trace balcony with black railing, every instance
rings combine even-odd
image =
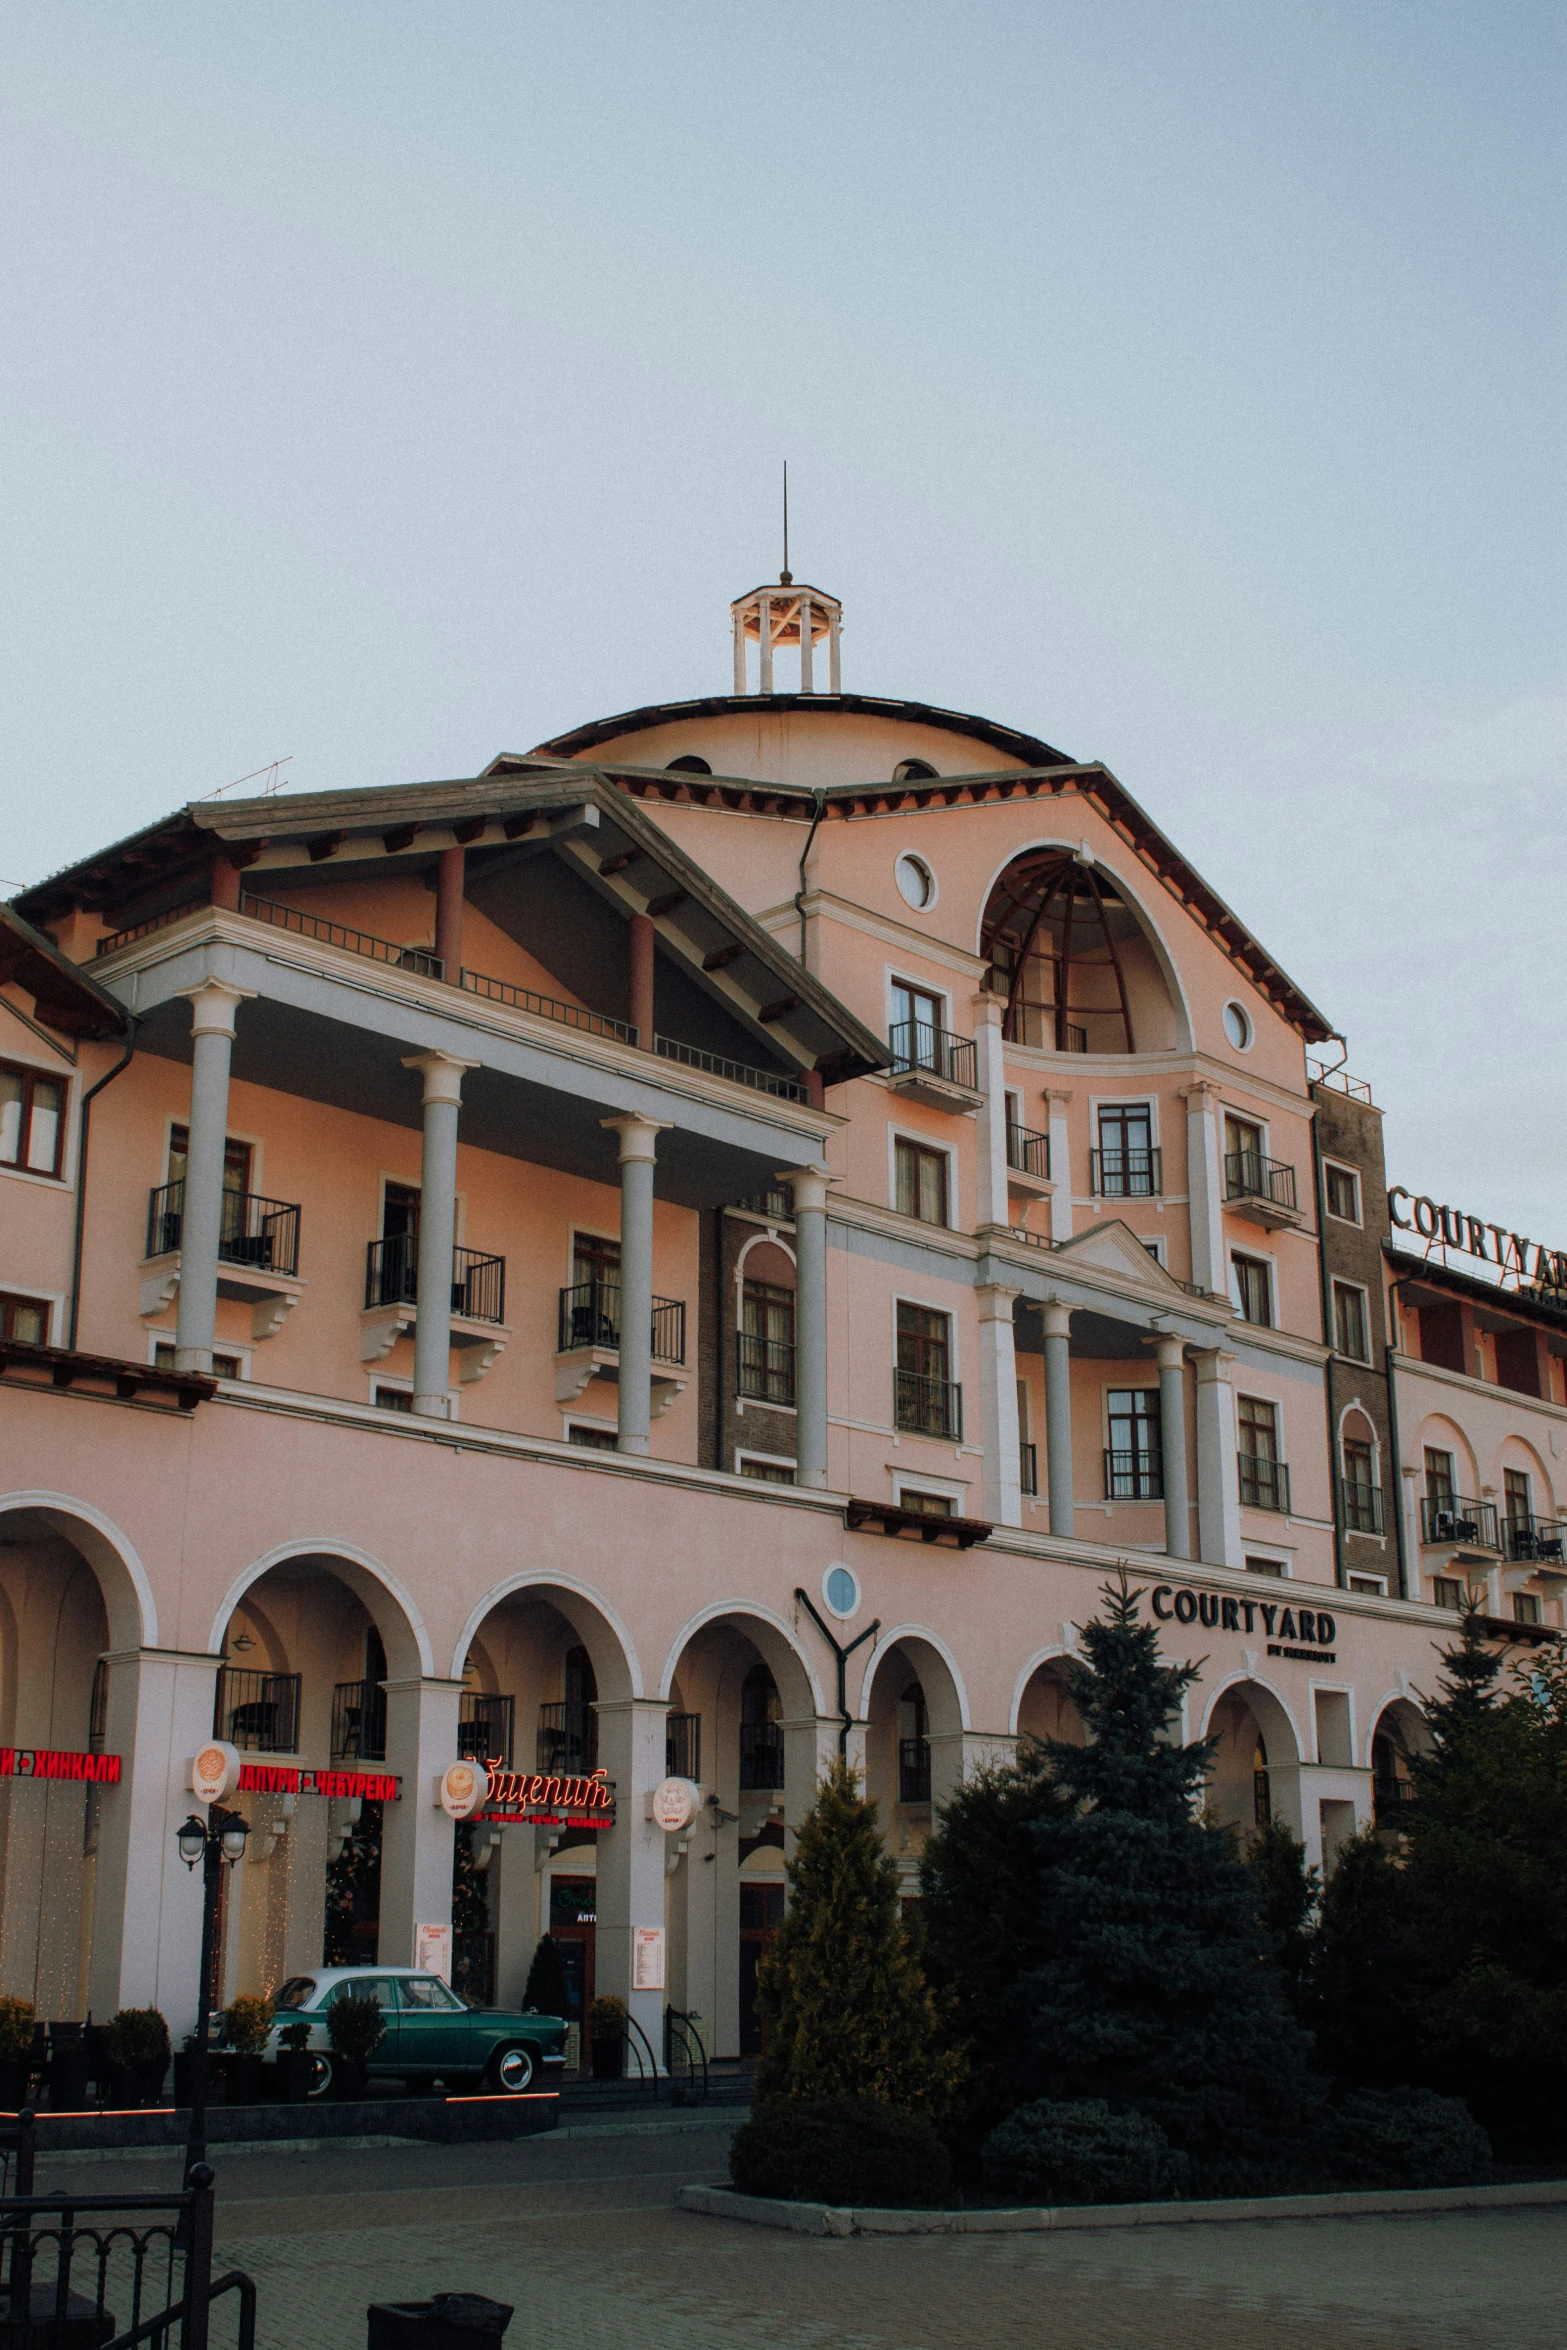
[[[736,1374],[737,1392],[742,1398],[792,1407],[795,1401],[795,1345],[791,1342],[742,1332],[736,1334],[737,1369]]]
[[[732,1203],[737,1212],[760,1217],[770,1222],[788,1223],[793,1221],[794,1212],[792,1195],[785,1187],[775,1186],[758,1193],[744,1197]]]
[[[386,1752],[386,1692],[378,1681],[363,1680],[334,1685],[331,1727],[331,1758],[333,1762],[384,1760]]]
[[[958,1442],[962,1437],[962,1390],[959,1384],[925,1374],[899,1369],[895,1373],[895,1426],[899,1432],[923,1434]]]
[[[505,1322],[505,1258],[459,1247],[453,1249],[450,1312],[459,1320],[497,1325]],[[367,1244],[365,1295],[365,1309],[418,1305],[418,1240],[416,1234],[392,1234]]]
[[[1511,1563],[1541,1563],[1560,1567],[1564,1560],[1564,1538],[1567,1534],[1567,1520],[1542,1518],[1529,1514],[1513,1514],[1503,1520],[1502,1529],[1506,1558]]]
[[[1105,1498],[1109,1500],[1137,1499],[1155,1500],[1163,1498],[1163,1461],[1158,1455],[1128,1450],[1106,1449],[1104,1456]]]
[[[246,1192],[223,1190],[218,1251],[220,1264],[242,1268],[253,1273],[298,1277],[300,1206]],[[149,1259],[181,1251],[185,1185],[183,1179],[152,1190],[149,1200],[146,1254]]]
[[[513,1756],[515,1700],[512,1695],[464,1690],[459,1701],[458,1754],[461,1759],[483,1762],[500,1761],[510,1768]]]
[[[553,1775],[592,1773],[598,1765],[598,1722],[595,1707],[587,1701],[570,1700],[540,1705],[536,1743],[536,1770]]]
[[[928,1737],[899,1740],[899,1803],[912,1805],[927,1804],[931,1801],[931,1751]]]
[[[1021,1442],[1020,1447],[1020,1484],[1023,1495],[1037,1497],[1039,1491],[1038,1480],[1038,1448],[1035,1442]]]
[[[1248,1151],[1227,1154],[1224,1160],[1224,1200],[1231,1212],[1272,1230],[1299,1221],[1295,1168]]]
[[[1416,1795],[1415,1787],[1411,1779],[1395,1777],[1378,1777],[1373,1784],[1374,1823],[1378,1830],[1401,1829],[1407,1827]]]
[[[1498,1510],[1493,1502],[1444,1493],[1434,1498],[1428,1495],[1421,1499],[1421,1538],[1424,1545],[1451,1546],[1500,1553],[1502,1546]]]
[[[1237,1455],[1240,1502],[1245,1507],[1288,1515],[1290,1510],[1290,1480],[1288,1467],[1283,1463],[1264,1456],[1242,1452]]]
[[[558,1351],[563,1353],[592,1348],[613,1352],[620,1348],[621,1292],[619,1283],[594,1279],[559,1291]],[[655,1296],[652,1301],[652,1353],[654,1361],[682,1366],[685,1362],[686,1318],[685,1302]]]
[[[1051,1173],[1049,1134],[1027,1129],[1009,1121],[1006,1130],[1006,1156],[1009,1173],[1023,1177],[1030,1183],[1042,1184],[1049,1181]]]
[[[297,1752],[301,1678],[299,1674],[259,1672],[224,1666],[216,1676],[213,1736],[243,1751],[291,1754]]]
[[[887,1082],[893,1091],[937,1106],[971,1108],[978,1099],[976,1047],[973,1040],[922,1022],[907,1021],[894,1024],[889,1030],[890,1067]]]
[[[784,1786],[784,1735],[780,1725],[773,1722],[741,1722],[739,1729],[739,1787],[742,1792],[781,1790]]]
[[[685,1778],[695,1782],[701,1782],[701,1720],[697,1713],[671,1712],[666,1721],[665,1769],[668,1776]]]
[[[1091,1184],[1094,1195],[1106,1198],[1149,1198],[1162,1196],[1162,1149],[1156,1148],[1107,1148],[1091,1150]]]
[[[1340,1483],[1342,1525],[1346,1531],[1380,1536],[1384,1530],[1383,1499],[1381,1487],[1344,1477]]]

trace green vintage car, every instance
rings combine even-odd
[[[482,2083],[498,2094],[520,2095],[559,2083],[567,2025],[560,2017],[491,2009],[472,2009],[436,1974],[408,1968],[338,1966],[287,1979],[278,1991],[266,2057],[277,2058],[287,2026],[302,2023],[309,2025],[308,2050],[313,2060],[310,2096],[325,2095],[340,2061],[331,2048],[327,2012],[336,1999],[350,1995],[375,1998],[385,2015],[385,2037],[369,2059],[369,2072],[374,2078],[399,2077],[412,2089]]]

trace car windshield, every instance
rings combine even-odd
[[[273,2003],[276,2011],[299,2010],[307,2006],[316,1989],[315,1979],[306,1977],[289,1978],[280,1988]]]
[[[417,1974],[399,1978],[403,2006],[409,2010],[447,2012],[464,2009],[464,2002],[452,1992],[441,1978],[432,1974]]]

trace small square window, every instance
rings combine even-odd
[[[1386,1596],[1387,1590],[1386,1578],[1378,1576],[1351,1573],[1346,1580],[1349,1590],[1368,1595]]]
[[[609,1451],[617,1450],[618,1438],[616,1430],[584,1423],[568,1423],[567,1441],[579,1447]]]
[[[1358,1286],[1336,1281],[1333,1285],[1336,1347],[1341,1354],[1361,1362],[1369,1361],[1366,1292]]]
[[[1512,1608],[1514,1620],[1527,1625],[1540,1625],[1543,1620],[1542,1604],[1539,1596],[1525,1592],[1519,1592],[1512,1595]]]
[[[905,1487],[900,1490],[899,1504],[901,1508],[914,1514],[937,1518],[951,1518],[954,1514],[954,1506],[951,1497]]]
[[[411,1414],[413,1407],[413,1395],[410,1389],[386,1386],[378,1383],[374,1391],[374,1401],[377,1408]]]
[[[1355,1171],[1329,1163],[1325,1168],[1325,1187],[1327,1212],[1337,1219],[1358,1225],[1361,1221],[1359,1176]]]
[[[1465,1586],[1455,1579],[1443,1577],[1433,1577],[1433,1603],[1436,1607],[1449,1609],[1455,1612],[1463,1612],[1466,1602]]]
[[[0,1337],[25,1343],[42,1345],[48,1343],[50,1308],[46,1301],[0,1292]]]
[[[739,1474],[746,1479],[780,1485],[793,1486],[796,1480],[794,1468],[784,1463],[751,1456],[741,1456],[739,1460]]]

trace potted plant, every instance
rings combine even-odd
[[[17,1997],[0,1996],[0,2106],[14,2112],[25,2105],[31,2076],[35,2021],[35,2010],[32,2002]]]
[[[337,2094],[345,2098],[363,2098],[368,2092],[368,2059],[386,2035],[385,2016],[375,1998],[352,1994],[335,2000],[328,2011],[328,2035],[338,2068]]]
[[[240,1994],[223,2013],[227,2054],[224,2067],[229,2087],[229,2104],[252,2104],[259,2101],[262,2087],[262,2059],[269,2040],[274,2012],[270,2001],[263,1997]]]
[[[120,2009],[105,2028],[105,2046],[114,2074],[115,2100],[139,2106],[157,2101],[170,2062],[170,2039],[166,2021],[156,2007]]]
[[[623,2001],[611,1994],[593,1999],[589,2012],[592,2070],[594,2080],[618,2080],[623,2074],[626,2007]]]
[[[290,2103],[306,2101],[311,2093],[317,2061],[309,2051],[310,2025],[302,2020],[285,2025],[281,2033],[279,2053],[276,2062],[277,2090],[280,2100]]]

